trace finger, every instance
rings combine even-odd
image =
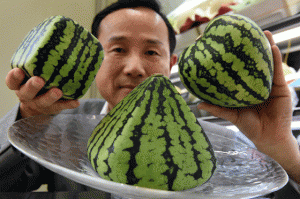
[[[36,97],[32,102],[35,104],[36,108],[36,109],[41,110],[45,109],[51,106],[59,100],[63,95],[62,91],[60,89],[56,88],[52,88],[44,94]]]
[[[62,110],[66,109],[70,109],[77,108],[80,104],[81,103],[77,100],[70,100],[62,101],[64,100],[59,100],[48,106],[43,105],[39,105],[39,104],[35,102],[21,103],[20,108],[20,112],[22,117],[24,118],[32,116],[44,114],[45,115],[57,114],[61,112]]]
[[[200,109],[204,110],[208,112],[212,115],[216,117],[224,119],[233,122],[231,123],[236,123],[237,119],[237,114],[235,109],[232,109],[218,106],[214,105],[205,102],[201,102],[197,107],[199,109]]]
[[[81,103],[77,100],[59,100],[55,102],[54,103],[47,107],[42,107],[42,109],[40,109],[40,113],[41,112],[44,114],[55,114],[61,112],[62,110],[69,109],[77,108],[80,104]]]
[[[24,102],[33,100],[36,96],[38,92],[42,89],[45,83],[45,82],[41,77],[33,76],[35,77],[31,77],[25,84],[21,86],[19,90],[16,90],[16,94],[21,102]]]
[[[271,46],[275,45],[275,41],[274,41],[272,33],[269,31],[268,30],[264,31],[264,32],[269,41]]]
[[[12,90],[16,90],[20,89],[20,86],[23,81],[25,77],[25,73],[21,69],[17,68],[10,70],[6,77],[5,81],[7,86],[8,86],[8,88]]]
[[[272,49],[274,64],[274,72],[273,81],[274,85],[282,86],[283,85],[287,85],[284,75],[284,74],[282,66],[282,59],[281,54],[279,49],[275,44],[274,46],[273,44]]]
[[[57,101],[54,105],[55,109],[56,107],[60,110],[69,109],[77,108],[80,104],[79,100],[61,100]]]
[[[284,76],[282,65],[282,57],[279,49],[276,45],[271,32],[269,31],[264,31],[264,32],[270,43],[273,55],[274,67],[274,78],[273,83],[277,85],[285,85],[286,83]]]

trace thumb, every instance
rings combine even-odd
[[[201,102],[197,107],[199,110],[203,110],[208,112],[212,115],[216,117],[224,119],[229,121],[233,123],[235,123],[237,119],[237,110],[232,108],[227,108],[211,104],[205,102]]]

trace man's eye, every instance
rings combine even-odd
[[[122,48],[116,48],[112,50],[119,53],[125,52],[126,51]]]
[[[152,55],[157,55],[159,54],[155,51],[147,51],[147,53],[145,54]]]

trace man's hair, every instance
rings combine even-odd
[[[113,4],[106,8],[96,15],[93,21],[92,28],[92,34],[96,37],[98,38],[99,34],[99,27],[102,20],[108,15],[113,12],[123,8],[130,8],[143,7],[154,10],[155,12],[161,16],[167,26],[169,35],[170,55],[172,55],[174,51],[176,45],[176,41],[175,32],[172,26],[165,15],[161,12],[160,4],[155,0],[119,0],[119,1]]]

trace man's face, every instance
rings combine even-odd
[[[151,10],[146,8],[137,8],[131,9],[128,8],[115,11],[104,18],[100,25],[99,37],[98,38],[104,49],[104,59],[100,69],[96,77],[96,84],[101,95],[109,104],[109,110],[124,98],[132,89],[138,85],[148,77],[154,74],[159,73],[169,77],[171,68],[177,61],[176,55],[170,56],[169,40],[167,27],[163,20],[158,14]]]

